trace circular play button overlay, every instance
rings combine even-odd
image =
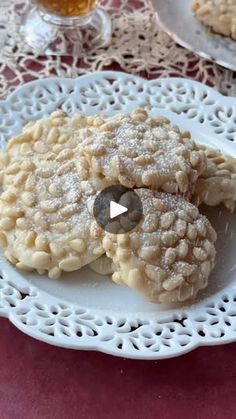
[[[113,185],[102,190],[97,196],[95,200],[93,210],[94,216],[98,224],[106,231],[113,234],[123,234],[133,230],[137,226],[141,219],[143,214],[143,210],[141,201],[137,193],[133,190],[120,185]]]

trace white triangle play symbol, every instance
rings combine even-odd
[[[110,201],[110,219],[112,219],[128,211],[129,210],[125,207],[113,201]]]

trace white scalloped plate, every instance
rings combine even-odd
[[[170,35],[176,43],[194,52],[198,55],[204,58],[215,62],[224,67],[236,71],[236,42],[230,38],[215,34],[197,20],[192,11],[192,4],[193,0],[152,0],[154,6],[157,12],[158,22],[162,29]]]
[[[93,349],[119,356],[141,359],[158,359],[176,356],[187,352],[198,346],[224,343],[236,340],[236,267],[235,263],[236,231],[235,215],[231,215],[222,208],[208,209],[207,213],[218,232],[218,259],[217,266],[211,278],[211,283],[194,304],[171,307],[148,303],[127,288],[116,286],[107,278],[101,277],[86,268],[75,273],[66,275],[60,280],[52,280],[32,274],[24,275],[13,268],[0,255],[0,315],[6,317],[21,330],[31,336],[51,344],[76,349]],[[163,79],[148,81],[124,73],[110,72],[97,72],[75,80],[53,78],[29,83],[18,89],[6,101],[0,102],[0,141],[1,149],[10,137],[20,132],[22,125],[31,119],[38,119],[60,107],[70,114],[78,110],[88,114],[103,112],[111,114],[120,111],[128,111],[138,106],[144,106],[150,113],[168,116],[183,129],[189,129],[200,142],[220,148],[225,152],[236,156],[236,117],[235,98],[225,98],[212,89],[193,81],[182,79]]]

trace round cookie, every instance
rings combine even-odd
[[[116,271],[112,276],[113,281],[119,284],[124,284],[137,291],[153,302],[180,302],[194,298],[200,290],[206,287],[208,283],[208,278],[215,264],[215,250],[214,243],[216,239],[216,234],[206,217],[200,215],[197,208],[179,196],[155,192],[145,189],[135,190],[142,200],[144,213],[143,221],[132,232],[122,235],[114,235],[106,233],[102,243],[108,257],[112,259]]]
[[[179,193],[187,195],[191,195],[197,179],[206,167],[206,159],[204,154],[191,139],[189,133],[183,133],[167,119],[162,117],[149,118],[147,113],[141,109],[136,109],[129,115],[119,114],[112,117],[98,117],[93,120],[94,128],[90,128],[90,136],[78,143],[78,149],[80,153],[87,161],[93,176],[104,177],[111,182],[120,183],[127,187],[148,187],[170,193]]]
[[[49,117],[41,119],[37,121],[32,121],[25,125],[21,134],[9,140],[4,151],[0,153],[0,184],[4,188],[16,181],[17,188],[17,179],[21,177],[19,173],[21,165],[27,167],[28,159],[37,165],[40,162],[50,162],[55,160],[62,163],[68,160],[72,154],[75,156],[78,143],[80,137],[85,138],[87,134],[88,128],[91,124],[91,118],[83,115],[79,113],[72,117],[69,117],[61,111],[55,111]],[[80,171],[80,176],[87,180],[88,174],[88,170],[83,164],[83,169],[78,161],[78,171]],[[84,171],[82,177],[82,170]]]
[[[90,176],[89,169],[85,159],[77,155],[76,149],[81,136],[85,139],[92,119],[81,114],[77,114],[70,118],[60,111],[55,111],[49,117],[36,121],[32,121],[23,128],[23,132],[9,141],[4,152],[0,153],[0,183],[4,191],[0,200],[0,245],[5,248],[5,256],[19,268],[27,270],[36,269],[40,273],[49,272],[49,276],[55,278],[60,276],[62,271],[69,271],[76,270],[97,258],[104,252],[101,246],[101,239],[102,231],[98,227],[87,204],[91,198],[95,198],[97,192],[110,184],[104,179],[95,179]]]
[[[58,278],[63,271],[70,272],[78,269],[94,260],[104,253],[101,243],[102,243],[103,230],[99,227],[95,221],[88,205],[89,200],[95,198],[97,192],[91,179],[87,176],[88,172],[85,161],[79,159],[74,150],[63,150],[63,160],[59,152],[53,159],[40,160],[36,154],[27,157],[23,162],[15,156],[15,162],[10,165],[6,171],[4,190],[0,198],[0,245],[5,248],[5,257],[18,268],[26,270],[36,270],[41,274],[48,272],[49,278]]]

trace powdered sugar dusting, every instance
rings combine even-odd
[[[185,176],[185,182],[192,184],[201,173],[205,161],[203,155],[199,155],[199,167],[192,168],[190,157],[193,151],[198,154],[197,148],[193,142],[186,143],[182,138],[181,134],[176,127],[167,122],[155,126],[155,119],[148,118],[145,122],[138,122],[132,114],[125,117],[117,116],[106,119],[104,126],[91,131],[91,137],[82,141],[79,147],[81,154],[87,157],[91,164],[92,158],[96,159],[96,164],[101,173],[105,175],[107,179],[117,181],[128,187],[134,187],[151,186],[164,191],[174,193],[180,188],[179,184],[176,180],[176,173],[181,171]],[[183,189],[191,190],[187,183]],[[144,179],[145,173],[149,176]]]

